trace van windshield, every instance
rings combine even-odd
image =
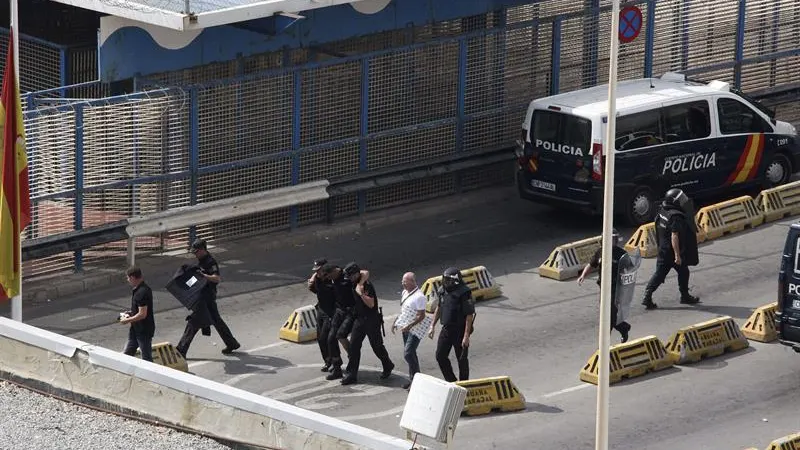
[[[591,147],[591,121],[581,117],[549,110],[535,110],[533,116],[531,126],[531,143],[535,149],[555,152],[567,155],[582,156],[587,156]]]
[[[742,91],[738,89],[731,88],[731,92],[737,95],[765,114],[772,119],[776,117],[775,111],[767,107],[760,101],[746,94]]]

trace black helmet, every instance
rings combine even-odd
[[[193,241],[189,250],[193,253],[200,249],[205,250],[207,250],[207,244],[205,240],[198,238]]]
[[[688,197],[686,195],[681,189],[677,188],[673,188],[668,190],[665,196],[664,201],[664,205],[670,205],[674,206],[681,207],[688,201]]]
[[[445,289],[450,289],[454,288],[463,282],[461,272],[457,268],[453,267],[448,267],[443,273],[442,279],[442,283]]]

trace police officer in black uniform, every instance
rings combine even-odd
[[[218,263],[207,250],[207,242],[201,239],[196,239],[192,244],[190,250],[198,258],[199,273],[205,277],[208,282],[203,290],[203,296],[213,325],[222,339],[226,346],[221,352],[225,354],[229,354],[241,347],[240,343],[235,339],[227,325],[220,316],[216,300],[217,292],[217,286],[221,279]],[[200,328],[190,319],[186,326],[184,333],[176,347],[179,352],[185,357],[193,339]]]
[[[314,261],[312,269],[313,273],[311,277],[308,281],[308,288],[312,293],[316,294],[317,302],[315,306],[317,317],[317,340],[324,363],[321,371],[328,372],[332,365],[330,358],[329,343],[328,343],[331,326],[331,322],[336,310],[336,302],[333,284],[330,280],[326,280],[322,272],[322,268],[328,262],[323,257]]]
[[[670,270],[675,269],[678,275],[678,281],[681,297],[680,304],[697,304],[701,300],[689,294],[689,280],[690,274],[689,267],[699,264],[699,256],[692,202],[681,189],[673,188],[668,191],[655,220],[656,237],[658,244],[658,251],[656,269],[646,287],[642,304],[649,310],[658,308],[652,300],[652,295],[660,285],[664,283],[666,277]]]
[[[436,353],[436,358],[446,382],[454,382],[458,380],[464,381],[469,379],[469,373],[468,350],[475,312],[473,299],[470,288],[464,283],[461,273],[458,269],[451,267],[444,271],[442,279],[442,287],[438,290],[439,300],[429,331],[429,337],[433,340],[436,322],[441,318],[442,328],[437,344]],[[452,347],[458,362],[459,372],[459,379],[455,377],[449,356]]]
[[[622,245],[622,239],[617,230],[615,228],[612,233],[612,261],[611,276],[612,280],[611,287],[611,317],[610,321],[611,325],[611,330],[616,329],[621,335],[621,342],[624,343],[629,339],[629,334],[631,326],[626,320],[617,325],[618,309],[616,301],[617,284],[619,283],[619,274],[620,260],[628,254]],[[599,287],[601,284],[601,270],[602,241],[601,246],[595,253],[590,261],[585,267],[578,279],[578,284],[582,284],[589,271],[593,268],[598,270],[599,274],[597,281]]]
[[[321,271],[325,280],[331,283],[335,300],[335,311],[331,321],[330,330],[328,334],[328,346],[329,358],[331,365],[330,374],[326,376],[327,380],[343,378],[341,352],[339,347],[340,343],[345,350],[349,352],[350,344],[347,338],[352,329],[355,318],[353,309],[355,302],[352,282],[346,277],[342,268],[336,265],[328,263],[322,266]]]
[[[361,350],[364,338],[368,338],[372,350],[381,362],[383,370],[380,376],[381,380],[388,378],[395,366],[389,356],[384,344],[381,327],[383,319],[379,309],[376,290],[370,281],[361,281],[362,271],[356,263],[351,262],[344,269],[345,276],[349,279],[353,286],[355,320],[353,325],[348,356],[347,375],[341,382],[342,386],[357,383],[361,354]]]

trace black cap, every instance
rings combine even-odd
[[[321,269],[328,262],[327,259],[323,258],[319,258],[315,260],[314,260],[313,264],[312,271],[315,272]]]
[[[345,275],[349,277],[350,276],[355,274],[360,273],[360,267],[354,262],[349,262],[344,269],[344,271]]]
[[[199,249],[207,250],[207,244],[205,240],[198,238],[192,242],[190,249],[190,251],[194,252]]]

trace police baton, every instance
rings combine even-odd
[[[383,337],[387,336],[386,335],[385,331],[384,320],[382,311],[382,307],[380,307],[378,308],[380,321],[381,329]]]

